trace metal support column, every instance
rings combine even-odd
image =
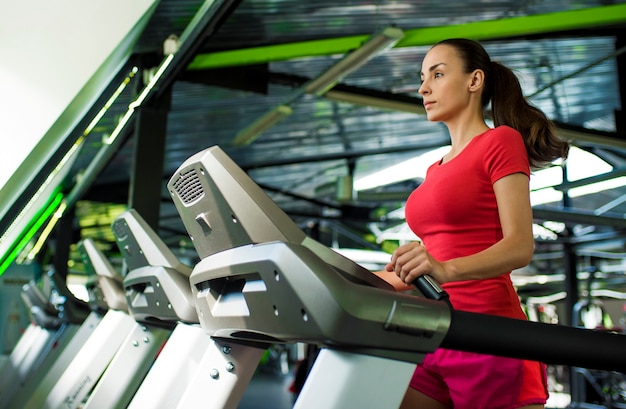
[[[139,109],[134,132],[134,157],[131,172],[129,192],[129,207],[137,210],[153,229],[157,230],[160,213],[160,208],[163,179],[162,179],[165,155],[167,120],[171,99],[171,87],[167,88],[154,102]]]
[[[626,54],[622,53],[616,57],[618,81],[618,88],[620,96],[620,101],[621,109],[615,110],[615,114],[616,130],[618,134],[626,132]],[[619,31],[616,38],[616,49],[618,50],[626,45],[626,35]]]
[[[565,290],[567,294],[565,301],[565,315],[562,321],[563,325],[570,325],[574,322],[573,315],[574,307],[579,298],[579,283],[577,275],[577,258],[574,246],[570,243],[566,243],[563,250],[564,254],[565,284]]]
[[[57,229],[56,229],[53,264],[57,274],[64,279],[67,277],[68,271],[68,267],[67,263],[69,259],[70,250],[70,246],[73,242],[73,225],[75,218],[75,208],[73,207],[66,211],[60,221]]]
[[[564,265],[566,298],[565,299],[565,314],[564,318],[561,322],[565,325],[572,325],[573,321],[573,313],[574,307],[579,298],[579,285],[577,273],[578,264],[575,246],[571,241],[574,235],[573,229],[567,226],[566,230],[567,236],[567,240],[563,246]],[[569,195],[569,190],[564,190],[562,202],[565,209],[569,208],[571,204],[571,199]],[[567,163],[563,167],[563,181],[569,182]]]

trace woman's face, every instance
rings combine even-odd
[[[472,81],[472,73],[465,73],[462,60],[458,55],[454,47],[444,44],[433,47],[426,55],[422,64],[421,77],[422,83],[418,91],[422,96],[425,109],[429,120],[447,122],[457,117],[468,107],[471,93],[470,88]]]

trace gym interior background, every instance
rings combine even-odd
[[[535,173],[531,178],[536,254],[530,265],[512,275],[531,320],[621,331],[626,321],[626,118],[624,112],[626,93],[626,1],[429,1],[165,0],[145,1],[132,12],[122,3],[95,4],[91,9],[69,1],[53,14],[16,6],[4,17],[38,24],[21,26],[21,31],[1,32],[6,41],[3,55],[29,52],[30,69],[2,62],[6,81],[35,85],[44,80],[62,90],[66,81],[74,86],[60,108],[50,110],[19,91],[2,94],[4,115],[18,123],[17,130],[3,130],[2,149],[7,162],[30,121],[55,114],[35,135],[30,148],[12,168],[0,189],[0,316],[4,353],[9,354],[30,319],[19,297],[22,285],[54,269],[80,297],[91,278],[78,252],[78,242],[91,238],[122,274],[125,267],[111,229],[112,221],[128,208],[136,209],[182,262],[192,267],[199,259],[167,190],[167,181],[189,156],[217,144],[310,236],[368,267],[377,268],[398,243],[414,239],[403,220],[403,202],[423,178],[425,168],[450,142],[444,125],[427,122],[418,93],[420,60],[433,42],[453,36],[479,39],[493,58],[516,70],[527,98],[554,119],[560,135],[574,146],[567,162]],[[626,407],[625,379],[579,370],[585,394],[571,390],[569,370],[553,366],[550,372],[551,392],[564,398],[553,406],[583,403],[600,407]],[[61,33],[58,51],[26,48],[52,29],[61,13],[66,26],[55,26]],[[288,353],[287,369],[279,364],[271,370],[282,390],[286,379],[291,376],[298,357]]]

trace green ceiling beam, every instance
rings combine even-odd
[[[471,38],[477,40],[500,39],[504,38],[607,26],[615,24],[626,23],[626,4],[615,5],[560,12],[485,21],[439,27],[421,28],[404,30],[405,36],[395,47],[424,46],[433,44],[446,38],[457,37]],[[258,47],[201,54],[197,55],[188,66],[189,71],[223,67],[257,64],[323,55],[343,54],[360,47],[371,35],[352,36]]]

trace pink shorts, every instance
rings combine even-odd
[[[422,364],[418,365],[410,382],[411,387],[448,406],[457,409],[512,409],[534,404],[545,404],[548,396],[545,365],[537,362],[458,351],[439,349],[426,356]]]

